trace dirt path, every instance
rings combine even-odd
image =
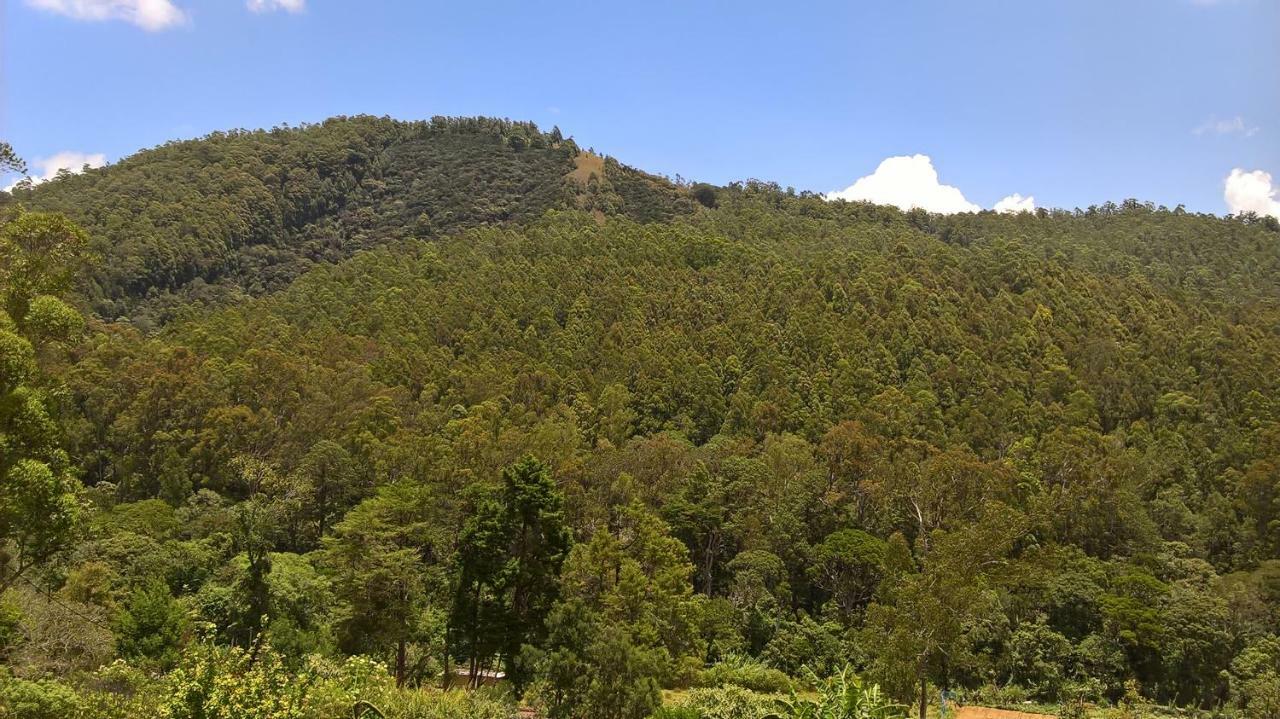
[[[955,719],[1058,719],[1053,715],[1005,710],[975,706],[962,706],[954,714]]]

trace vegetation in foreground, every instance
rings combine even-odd
[[[576,177],[574,156],[564,155],[563,208],[407,230],[387,215],[407,190],[372,171],[279,193],[282,167],[311,168],[307,144],[379,124],[363,119],[303,129],[212,138],[20,192],[0,205],[0,536],[5,552],[0,581],[0,710],[15,716],[302,717],[317,716],[509,716],[521,702],[554,719],[666,716],[848,716],[851,695],[887,717],[946,691],[996,705],[1106,706],[1117,716],[1155,704],[1243,717],[1275,715],[1280,704],[1280,376],[1280,227],[1258,217],[1218,218],[1128,203],[1083,211],[941,216],[823,200],[756,183],[720,188],[665,185],[635,174]],[[249,219],[378,191],[378,208],[356,213],[373,249],[321,258],[284,285],[193,301],[193,281],[128,265],[154,251],[241,248],[238,224],[195,229],[183,223],[239,171],[272,192],[234,209]],[[152,175],[212,182],[205,194],[176,194],[134,253],[102,252],[113,203],[146,195]],[[442,123],[500,147],[474,169],[504,177],[513,156],[538,149],[523,125]],[[499,688],[442,694],[443,677],[478,686],[501,671]],[[81,182],[118,189],[77,196]]]

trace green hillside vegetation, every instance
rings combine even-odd
[[[317,262],[334,262],[362,250],[410,237],[429,238],[450,231],[493,223],[535,219],[548,209],[596,205],[641,219],[664,218],[690,205],[676,193],[655,191],[641,174],[614,161],[588,189],[566,181],[579,147],[556,129],[543,133],[533,124],[485,118],[443,118],[414,123],[364,116],[293,128],[218,133],[196,140],[172,143],[128,157],[113,166],[68,176],[38,188],[17,187],[12,197],[32,210],[63,213],[89,232],[98,258],[91,271],[89,293],[95,313],[109,319],[129,319],[149,330],[189,303],[224,304],[282,288]]]
[[[1048,706],[1068,717],[1088,704],[1131,717],[1153,704],[1248,718],[1280,713],[1280,225],[1252,216],[1222,218],[1129,201],[1076,211],[942,216],[799,194],[757,181],[716,188],[650,177],[524,124],[476,119],[407,123],[359,117],[298,129],[220,135],[143,152],[118,164],[16,192],[0,233],[0,279],[87,264],[88,285],[15,283],[0,330],[0,447],[21,459],[0,464],[9,488],[43,467],[40,501],[67,508],[44,553],[0,594],[0,646],[7,668],[0,703],[16,716],[337,717],[374,709],[388,717],[499,717],[529,705],[548,718],[895,716],[946,689],[972,704]],[[0,539],[22,548],[33,511],[7,497]],[[56,295],[80,302],[89,324],[79,327]]]

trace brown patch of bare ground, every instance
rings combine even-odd
[[[956,719],[1058,719],[1053,715],[1006,710],[976,706],[964,706],[957,709],[953,715]]]
[[[574,159],[575,169],[568,173],[568,178],[585,187],[589,182],[592,175],[604,176],[604,157],[581,151]]]

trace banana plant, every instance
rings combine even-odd
[[[882,692],[878,684],[865,684],[850,667],[846,666],[827,679],[821,679],[811,672],[817,691],[817,699],[803,697],[793,689],[789,699],[779,700],[778,710],[767,719],[905,719],[906,706],[893,703]]]

